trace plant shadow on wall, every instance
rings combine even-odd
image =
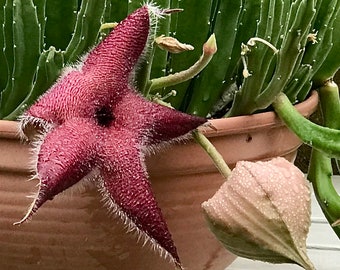
[[[214,118],[227,118],[256,114],[274,110],[281,120],[305,143],[312,147],[312,151],[307,179],[311,182],[320,205],[328,221],[339,238],[340,198],[333,186],[331,160],[340,158],[340,105],[338,88],[332,79],[339,68],[340,0],[268,1],[207,1],[193,5],[192,1],[159,1],[139,8],[139,1],[75,1],[54,5],[43,2],[2,1],[4,9],[0,19],[3,30],[0,35],[1,48],[0,111],[1,118],[12,120],[19,119],[22,136],[31,139],[36,154],[35,175],[40,181],[39,190],[27,214],[19,224],[31,217],[43,204],[88,175],[93,177],[109,208],[147,239],[177,267],[182,268],[180,258],[165,221],[154,197],[146,174],[144,160],[146,154],[167,143],[192,136],[210,156],[226,181],[212,198],[202,204],[204,214],[211,230],[227,249],[239,256],[276,263],[295,263],[307,269],[315,269],[306,254],[306,238],[310,223],[310,191],[303,174],[292,164],[280,157],[261,162],[239,161],[232,171],[211,143],[197,127],[202,125],[214,131]],[[320,97],[321,125],[308,120],[295,109],[294,105],[303,101],[311,95],[315,89]],[[56,29],[53,19],[59,9],[71,16],[59,16],[62,27]],[[135,11],[119,24],[101,24],[113,19],[118,21]],[[95,45],[93,49],[79,60],[81,55]]]

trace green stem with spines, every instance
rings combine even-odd
[[[95,43],[98,37],[100,26],[103,21],[104,16],[105,16],[106,0],[93,1],[89,0],[83,0],[81,4],[80,11],[78,12],[76,25],[70,42],[65,51],[65,59],[66,63],[71,63],[80,59],[78,59],[80,55],[88,51]]]
[[[45,33],[46,21],[46,4],[47,0],[33,0],[34,8],[35,6],[37,16],[38,24],[40,31],[40,40],[41,48],[45,47],[44,46],[45,38],[46,31]],[[60,25],[59,26],[60,28]]]
[[[78,0],[69,0],[65,1],[55,0],[48,0],[45,7],[46,19],[47,19],[45,29],[45,49],[47,49],[51,46],[55,47],[58,50],[65,50],[69,43],[71,39],[75,24],[76,24],[78,7]]]
[[[309,42],[306,47],[306,52],[303,58],[303,63],[307,63],[313,66],[313,70],[312,77],[316,74],[320,67],[322,67],[324,62],[332,48],[333,44],[332,45],[334,27],[340,27],[334,24],[336,17],[340,15],[339,8],[340,10],[340,1],[336,0],[324,0],[322,3],[322,7],[320,7],[320,11],[318,12],[316,21],[313,26],[313,29],[317,35],[317,43],[313,44],[312,42]],[[320,86],[320,81],[314,86]],[[340,65],[340,63],[338,63],[338,68]],[[330,78],[324,78],[325,80]],[[318,17],[323,16],[320,18]]]
[[[256,42],[256,46],[248,46],[250,50],[250,57],[248,57],[247,66],[252,75],[247,78],[244,78],[243,84],[235,97],[235,106],[237,107],[236,103],[240,102],[245,105],[251,103],[255,97],[259,95],[263,88],[268,82],[264,81],[268,78],[263,74],[267,74],[271,68],[272,64],[276,62],[277,56],[268,46]],[[276,13],[280,11],[276,6],[276,1],[268,1],[261,1],[261,7],[260,18],[257,27],[256,36],[266,40],[270,38],[269,42],[275,47],[280,31],[276,32],[273,32],[273,25],[278,24],[281,19],[281,14]]]
[[[332,44],[331,48],[323,62],[328,64],[324,64],[320,67],[318,69],[314,75],[313,80],[314,84],[317,86],[323,85],[325,81],[331,79],[339,68],[340,68],[340,53],[339,55],[340,47],[340,9],[339,4],[340,6],[340,1],[337,1],[337,13],[335,17],[333,22],[332,37]]]
[[[302,64],[301,66],[295,73],[289,82],[286,87],[285,93],[292,103],[295,103],[297,99],[301,100],[302,97],[304,101],[306,94],[302,89],[308,84],[309,86],[307,90],[309,91],[311,87],[311,82],[310,82],[312,71],[312,66],[307,64]]]
[[[293,10],[290,15],[289,21],[293,21],[291,25],[289,26],[281,46],[278,56],[277,68],[276,69],[272,79],[268,85],[259,96],[255,99],[256,109],[263,109],[269,106],[272,102],[277,94],[284,89],[286,85],[300,66],[305,46],[307,42],[307,36],[309,33],[311,21],[315,12],[314,7],[314,1],[306,0],[302,0],[297,6],[296,15]],[[292,18],[294,13],[296,18]]]
[[[6,86],[7,81],[8,73],[6,62],[6,57],[4,53],[5,40],[4,33],[4,26],[5,10],[5,6],[6,0],[0,0],[0,5],[2,8],[0,11],[0,63],[2,63],[0,66],[0,75],[1,73],[0,80],[0,96],[2,91]]]
[[[284,88],[300,65],[304,50],[303,49],[307,41],[307,36],[309,32],[311,22],[315,13],[314,6],[314,1],[301,0],[303,1],[294,1],[291,6],[287,20],[288,21],[283,30],[283,40],[277,56],[277,61],[275,71],[268,85],[262,90],[260,94],[254,97],[247,103],[243,103],[241,96],[236,96],[232,107],[227,114],[227,116],[250,114],[258,110],[267,108],[273,101],[278,93],[284,90]]]
[[[128,7],[129,1],[127,0],[112,0],[108,2],[111,4],[109,8],[111,8],[110,9],[109,13],[106,13],[106,22],[119,22],[121,21],[127,16],[128,12]]]
[[[167,52],[164,50],[159,50],[154,42],[157,36],[163,33],[168,33],[169,31],[171,14],[160,19],[157,14],[150,14],[151,18],[152,28],[150,33],[149,42],[150,42],[149,46],[150,48],[147,53],[145,61],[141,62],[136,72],[135,78],[137,86],[137,88],[145,97],[149,98],[149,92],[150,78],[158,77],[162,77],[165,75],[165,71],[167,62]],[[157,6],[161,9],[166,9],[170,8],[170,1],[168,0],[157,1]],[[132,3],[128,3],[128,8],[129,12],[131,12],[138,8],[135,2],[130,2]]]
[[[0,36],[0,43],[2,51],[0,58],[2,64],[0,69],[3,80],[0,83],[1,87],[0,104],[0,118],[13,120],[41,94],[49,88],[59,75],[66,61],[76,60],[79,56],[87,51],[97,41],[99,28],[106,13],[106,4],[110,0],[90,1],[83,1],[77,18],[70,16],[63,17],[66,11],[61,15],[57,14],[59,9],[55,5],[61,8],[65,8],[75,16],[73,12],[78,10],[78,1],[70,1],[64,2],[40,0],[30,0],[26,1],[12,0],[2,0],[4,5],[0,18],[2,29]],[[55,50],[52,46],[47,51],[43,48],[47,43],[55,41],[51,36],[46,36],[46,31],[51,32],[54,26],[62,29],[66,33],[60,38],[70,43],[66,51]],[[71,28],[75,30],[75,36],[71,38],[70,33],[67,29]],[[52,24],[53,18],[56,18],[61,22]],[[50,24],[46,20],[45,15],[48,17]],[[76,18],[78,21],[75,27]]]
[[[239,85],[241,80],[243,82],[243,76],[239,72],[239,65],[241,62],[241,44],[247,42],[250,38],[255,36],[258,25],[258,20],[260,16],[261,12],[262,1],[244,1],[241,14],[239,17],[237,31],[236,36],[234,40],[234,46],[232,51],[229,57],[230,59],[229,63],[228,68],[224,77],[223,89],[228,89],[230,85],[234,84],[236,81]],[[233,105],[236,101],[237,104],[237,96],[241,95],[241,91],[237,91],[235,95]]]
[[[3,94],[2,93],[6,88],[10,88],[12,83],[11,77],[14,64],[13,41],[13,0],[5,0],[5,4],[3,8],[3,26],[2,24],[3,30],[3,40],[4,44],[3,46],[4,60],[3,65],[0,65],[2,68],[6,70],[3,74],[7,74],[5,86],[1,91],[1,95]],[[1,111],[0,114],[0,118],[1,118],[3,114]],[[1,99],[0,102],[1,104]]]
[[[11,119],[15,119],[15,117],[23,113],[24,110],[27,109],[27,105],[33,103],[39,96],[43,94],[45,90],[49,88],[56,80],[60,74],[62,69],[64,65],[64,58],[62,50],[56,51],[54,47],[50,47],[48,51],[43,51],[40,56],[36,72],[36,78],[34,84],[29,93],[26,97],[17,107],[13,112],[9,114],[6,118]]]
[[[227,71],[225,75],[225,87],[235,82],[238,75],[238,63],[240,62],[241,46],[242,43],[246,43],[249,39],[255,35],[257,27],[258,22],[257,21],[260,15],[261,9],[261,0],[256,0],[252,1],[246,1],[242,3],[242,10],[238,22],[238,26],[236,32],[236,36],[234,40],[233,49],[229,57],[229,63]]]
[[[166,69],[168,58],[168,52],[164,50],[156,49],[154,53],[154,56],[152,60],[152,64],[151,68],[150,77],[148,78],[154,78],[161,77],[166,75]],[[160,20],[159,19],[157,30],[157,35],[168,34],[170,30],[170,25],[172,17],[176,15],[173,12],[172,14],[168,16],[163,16],[165,17]],[[170,4],[171,4],[172,1],[168,0],[163,0],[157,2],[161,9],[162,8],[171,8]]]

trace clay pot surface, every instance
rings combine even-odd
[[[0,269],[18,269],[22,270],[39,269],[99,269],[122,270],[129,269],[158,270],[170,270],[175,268],[141,241],[137,242],[134,233],[126,233],[126,229],[119,219],[108,214],[101,201],[100,195],[93,186],[77,185],[43,205],[30,222],[17,226],[11,225],[22,218],[33,199],[25,197],[37,191],[37,181],[27,181],[30,176],[30,156],[29,146],[21,143],[17,133],[18,123],[0,120]],[[224,270],[236,257],[227,252],[208,229],[201,211],[201,203],[212,196],[224,181],[204,151],[191,140],[173,145],[154,155],[147,157],[147,165],[153,189],[178,249],[179,255],[185,268],[189,270]],[[288,131],[272,111],[261,115],[244,116],[225,119],[211,120],[214,129],[207,127],[201,128],[222,154],[231,166],[241,159],[252,160],[266,159],[276,156],[283,156],[292,161],[295,157],[297,149],[301,143],[295,135]],[[315,93],[311,98],[296,107],[306,116],[311,114],[316,108],[318,99]]]

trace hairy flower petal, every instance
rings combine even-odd
[[[95,142],[94,129],[93,123],[89,123],[86,119],[73,119],[57,127],[49,133],[42,139],[38,154],[36,168],[36,177],[40,179],[39,190],[33,203],[25,217],[21,222],[32,216],[38,209],[43,204],[48,200],[52,200],[55,196],[78,182],[89,173],[94,168],[93,149],[93,142]]]
[[[154,197],[147,176],[146,170],[143,165],[144,161],[139,144],[132,138],[128,138],[125,133],[124,140],[121,140],[121,136],[114,136],[107,138],[103,138],[105,141],[103,148],[99,153],[99,160],[102,160],[102,164],[98,164],[103,178],[103,182],[100,187],[110,209],[123,218],[130,227],[137,227],[140,234],[150,240],[154,244],[156,248],[166,250],[165,254],[170,255],[172,259],[176,264],[180,264],[176,249],[165,221]]]
[[[61,123],[73,117],[91,117],[98,106],[102,104],[106,104],[118,101],[122,96],[130,91],[128,85],[131,72],[136,65],[147,43],[150,25],[148,6],[144,6],[133,13],[124,20],[96,47],[85,57],[85,61],[74,68],[68,68],[56,84],[32,106],[28,109],[25,115],[29,116],[38,117],[46,121],[56,123]]]
[[[121,102],[115,105],[113,113],[116,117],[116,123],[121,125],[130,130],[132,130],[142,138],[146,143],[151,144],[158,143],[162,141],[167,141],[185,135],[189,132],[207,121],[205,118],[198,117],[186,114],[158,104],[150,102],[141,96],[131,91],[130,93],[125,95]]]
[[[108,37],[93,50],[89,54],[84,62],[82,70],[84,72],[94,73],[94,76],[100,75],[100,77],[105,76],[114,76],[120,80],[127,80],[129,75],[143,51],[148,39],[150,24],[150,16],[148,7],[144,6],[130,15],[123,21],[115,27]]]

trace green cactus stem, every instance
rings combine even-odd
[[[32,87],[34,82],[34,76],[42,45],[40,37],[41,37],[40,29],[37,14],[37,10],[32,0],[23,1],[15,0],[12,1],[8,0],[4,8],[5,10],[5,30],[4,37],[5,43],[4,47],[8,72],[8,76],[6,88],[1,92],[0,109],[1,107],[0,118],[4,118],[16,108],[18,101],[22,101]]]
[[[273,105],[275,111],[281,119],[303,142],[324,153],[330,157],[340,158],[340,130],[321,126],[316,124],[305,118],[295,109],[288,98],[284,93],[280,93],[276,98],[272,105]]]
[[[335,224],[340,218],[340,197],[334,187],[332,180],[333,171],[332,169],[331,158],[319,151],[313,148],[310,164],[310,168],[308,174],[308,179],[312,182],[314,191],[318,202],[329,223],[331,224],[334,231],[340,239],[340,224]],[[340,110],[340,106],[339,91],[337,85],[333,82],[327,82],[324,86],[319,89],[320,103],[325,126],[336,129],[340,129],[340,122],[339,118]]]

